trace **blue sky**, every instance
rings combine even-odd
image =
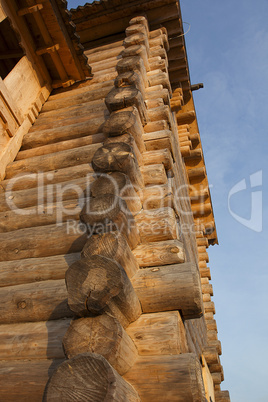
[[[217,323],[223,350],[222,360],[226,379],[222,384],[222,389],[229,389],[232,402],[268,402],[268,392],[266,383],[268,354],[267,340],[268,326],[267,321],[268,291],[267,250],[267,160],[268,148],[267,144],[268,86],[268,0],[181,0],[183,20],[191,24],[191,28],[186,37],[187,50],[192,84],[203,82],[205,88],[194,93],[195,102],[209,180],[220,246],[210,247],[209,252]],[[233,217],[228,208],[228,195],[237,183],[241,183],[241,191],[234,192],[230,199],[230,207]],[[250,188],[250,175],[262,171],[262,186],[260,173],[252,177],[252,184],[257,186]],[[70,8],[84,3],[80,1],[69,1]],[[241,217],[251,229],[239,222]],[[250,222],[251,215],[256,217]],[[264,228],[259,232],[261,223]],[[264,203],[261,207],[261,196]],[[185,25],[186,32],[189,25]]]

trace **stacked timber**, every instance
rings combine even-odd
[[[206,401],[200,357],[207,353],[206,361],[211,364],[212,345],[208,346],[195,234],[183,229],[194,225],[188,191],[185,187],[187,180],[179,147],[179,136],[170,105],[171,88],[166,68],[168,44],[165,28],[150,32],[146,17],[135,17],[130,21],[125,40],[89,51],[88,56],[95,75],[91,82],[78,83],[74,88],[59,90],[49,98],[35,124],[24,138],[22,148],[15,161],[8,166],[5,179],[1,184],[0,205],[2,220],[0,239],[4,247],[0,264],[2,298],[5,302],[1,314],[0,337],[4,346],[0,351],[1,366],[0,377],[2,385],[0,399],[13,400],[17,397],[36,400],[46,400],[80,400],[146,401],[167,399],[171,401]]]
[[[60,387],[68,366],[64,363],[55,371],[47,385],[44,398],[51,401],[52,395],[62,396],[75,390],[76,379],[86,363],[89,367],[87,371],[95,370],[100,361],[119,378],[111,400],[150,400],[155,397],[164,398],[168,389],[170,400],[205,400],[199,364],[195,355],[188,353],[185,331],[179,309],[184,319],[199,317],[202,312],[201,291],[198,272],[194,263],[187,262],[183,243],[180,238],[176,214],[170,202],[162,205],[161,201],[150,203],[150,198],[154,198],[156,183],[169,197],[166,169],[171,170],[173,166],[171,132],[160,133],[169,140],[169,148],[158,140],[159,127],[172,127],[172,117],[163,100],[169,101],[169,92],[167,76],[153,70],[148,74],[146,70],[151,67],[148,24],[144,16],[131,20],[124,43],[126,49],[116,66],[118,74],[114,87],[104,99],[111,116],[105,122],[104,131],[108,136],[103,146],[97,149],[92,159],[92,167],[98,178],[89,186],[89,198],[80,214],[80,218],[92,234],[82,250],[81,259],[73,263],[66,272],[66,281],[69,306],[77,318],[73,321],[63,340],[64,350],[74,374],[68,383],[68,390]],[[157,173],[153,186],[145,180],[144,169],[153,162],[155,150],[160,156],[155,159],[164,169],[159,179]],[[98,376],[94,375],[95,400],[102,400],[98,393],[106,391],[105,381],[108,375],[98,369]],[[155,102],[146,101],[146,90],[150,81],[157,84],[158,96],[164,96]],[[159,386],[157,374],[152,373],[152,364],[165,379]],[[149,126],[151,121],[151,128],[146,127],[151,135],[148,149],[143,127]],[[90,386],[83,385],[84,395],[90,395]],[[122,379],[121,374],[135,388],[138,394]],[[163,32],[159,30],[158,34],[164,46]],[[152,336],[156,342],[154,347],[149,346]],[[172,327],[172,339],[167,336]],[[174,372],[173,378],[167,373]]]

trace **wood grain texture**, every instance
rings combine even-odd
[[[127,401],[132,402],[136,402],[141,401],[137,393],[132,386],[125,381],[112,367],[105,358],[100,355],[91,353],[86,353],[77,356],[63,363],[55,370],[46,387],[43,399],[44,402],[64,400],[73,401],[88,401],[101,402],[106,401],[123,402]]]
[[[63,339],[63,345],[65,353],[68,358],[71,358],[79,354],[90,352],[99,354],[106,358],[115,370],[121,375],[126,373],[134,363],[137,357],[137,350],[133,342],[121,325],[114,317],[104,314],[96,317],[79,318],[81,319],[72,321]]]
[[[182,353],[188,353],[188,349],[184,325],[179,312],[177,311],[170,311],[166,312],[142,314],[136,321],[130,324],[126,330],[127,332],[134,342],[137,348],[139,355],[153,356],[158,355],[168,355],[172,354],[176,355]]]
[[[125,374],[124,378],[132,384],[139,394],[142,401],[146,402],[150,402],[154,400],[159,401],[170,401],[183,402],[187,401],[198,402],[206,402],[204,387],[202,379],[201,366],[195,355],[188,352],[187,354],[158,356],[141,356],[130,370]]]
[[[131,322],[136,320],[140,316],[141,312],[140,303],[131,283],[123,268],[115,261],[102,256],[95,255],[90,257],[84,258],[76,262],[69,267],[66,273],[66,283],[68,295],[68,305],[73,312],[80,317],[85,316],[102,314],[103,312],[107,312],[111,314],[125,327]]]
[[[202,316],[202,296],[198,270],[192,262],[172,265],[142,269],[136,273],[132,279],[132,283],[141,303],[142,309],[144,313],[177,310],[182,311],[183,319],[197,318]]]
[[[108,258],[113,259],[119,263],[123,267],[129,278],[130,278],[139,270],[139,265],[136,259],[130,249],[125,237],[121,234],[117,232],[109,232],[103,234],[91,236],[85,245],[81,253],[81,256],[86,258],[95,255],[101,255]]]

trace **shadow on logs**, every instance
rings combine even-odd
[[[43,402],[64,401],[69,402],[76,401],[113,402],[137,402],[141,400],[132,386],[123,379],[112,367],[103,356],[91,353],[86,353],[76,356],[69,360],[64,362],[55,370],[46,387],[43,398]]]

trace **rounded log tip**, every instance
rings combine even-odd
[[[119,294],[123,287],[123,281],[122,277],[126,275],[124,269],[115,261],[99,255],[94,255],[89,258],[84,258],[72,264],[68,269],[65,276],[68,295],[68,303],[71,310],[80,316],[88,315],[89,311],[93,314],[101,314],[111,299]]]
[[[53,373],[47,384],[43,397],[43,402],[54,402],[63,401],[68,402],[79,401],[106,402],[110,401],[121,402],[127,401],[132,402],[137,402],[141,400],[132,386],[128,383],[117,373],[103,356],[92,353],[84,353],[62,363]]]
[[[121,111],[116,113],[112,113],[105,123],[103,128],[103,132],[110,135],[111,136],[118,136],[127,133],[127,130],[135,124],[135,116],[133,112],[129,111]]]
[[[108,361],[118,372],[121,375],[125,374],[135,362],[137,355],[137,350],[133,342],[121,325],[114,317],[106,314],[95,317],[89,317],[77,319],[72,321],[63,339],[63,346],[65,354],[67,358],[72,358],[77,355],[90,352],[99,354],[105,357]]]
[[[96,151],[92,160],[92,164],[94,171],[98,172],[102,172],[119,171],[119,167],[124,165],[125,161],[131,157],[133,151],[130,145],[126,143],[120,142],[112,142],[114,143],[109,143],[100,148]]]

